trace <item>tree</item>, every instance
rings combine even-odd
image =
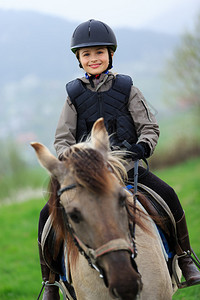
[[[183,104],[189,106],[196,106],[200,109],[200,14],[199,14],[192,32],[187,32],[183,35],[179,46],[175,49],[174,54],[170,61],[168,63],[167,72],[167,80],[170,87],[179,104]]]

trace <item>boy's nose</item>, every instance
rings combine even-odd
[[[96,61],[97,59],[96,55],[92,55],[91,58],[92,61]]]

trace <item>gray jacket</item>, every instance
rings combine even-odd
[[[148,144],[150,149],[150,155],[152,155],[158,140],[159,136],[159,129],[158,125],[154,116],[149,109],[144,97],[138,88],[132,86],[129,98],[129,110],[133,119],[138,137],[138,142],[144,142]],[[76,143],[76,134],[77,114],[76,110],[69,97],[68,97],[64,104],[57,127],[55,135],[55,140],[54,144],[58,157],[60,158],[65,150],[72,145]],[[85,83],[87,88],[93,91],[103,92],[108,90],[111,88],[113,79],[115,75],[111,72],[108,74],[101,74],[100,79],[94,79],[94,87],[93,89],[89,81],[89,80],[84,77],[80,79]]]

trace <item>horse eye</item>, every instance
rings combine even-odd
[[[79,222],[83,220],[81,219],[83,219],[80,211],[76,209],[73,210],[73,211],[68,214],[71,219],[74,223],[81,223]]]

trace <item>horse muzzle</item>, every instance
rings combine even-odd
[[[143,284],[142,283],[141,276],[138,272],[134,267],[130,255],[127,251],[117,251],[115,252],[109,253],[101,257],[99,261],[100,266],[103,271],[103,276],[105,284],[109,291],[110,296],[114,299],[129,300],[136,300],[142,289]]]
[[[113,299],[128,300],[134,300],[139,299],[139,296],[143,285],[140,277],[138,277],[137,281],[134,277],[134,279],[131,283],[128,278],[127,280],[127,284],[123,282],[116,282],[114,285],[113,283],[109,284],[109,291],[110,295]]]

